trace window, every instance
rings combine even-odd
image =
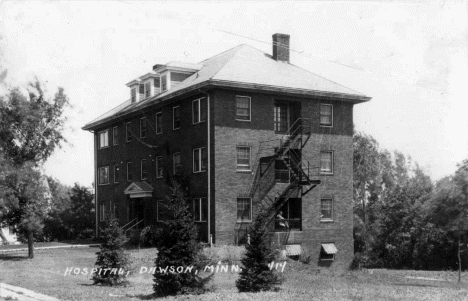
[[[332,198],[322,198],[321,201],[321,215],[320,220],[323,221],[332,221],[333,219],[333,202]]]
[[[167,75],[163,75],[161,78],[161,91],[163,92],[167,90]]]
[[[193,171],[194,173],[199,172],[206,171],[207,167],[207,155],[206,148],[204,147],[202,148],[198,148],[193,150]]]
[[[196,198],[194,199],[193,200],[193,215],[194,221],[199,222],[203,222],[207,220],[208,213],[208,209],[207,202],[206,198]]]
[[[157,203],[157,221],[165,221],[172,217],[171,216],[168,205],[167,205],[166,201],[160,200],[158,200]]]
[[[136,101],[136,88],[132,88],[131,91],[131,103],[137,102]]]
[[[131,126],[131,122],[127,122],[126,125],[126,142],[131,142],[132,140]]]
[[[113,144],[114,146],[118,145],[118,127],[116,126],[114,127],[113,128]]]
[[[114,165],[114,183],[119,183],[120,179],[120,168],[118,164],[116,165]]]
[[[251,170],[250,161],[250,147],[244,146],[238,146],[237,149],[237,171],[249,171]]]
[[[103,167],[100,167],[99,170],[99,185],[102,185],[109,184],[109,167],[107,166]]]
[[[110,131],[106,130],[99,133],[99,148],[104,148],[109,146],[109,140],[108,136],[109,132]]]
[[[319,260],[329,261],[333,261],[335,256],[335,255],[338,251],[335,244],[333,243],[322,243],[321,245],[321,249],[319,257]]]
[[[250,97],[240,96],[236,96],[236,120],[250,121],[251,119],[251,108],[250,110],[251,103],[251,99]]]
[[[237,198],[237,221],[240,222],[251,222],[252,218],[252,202],[251,198]]]
[[[161,134],[162,132],[162,112],[158,112],[157,114],[156,112],[156,134]]]
[[[139,87],[139,94],[142,95],[146,94],[145,93],[145,88],[144,84],[140,84]],[[140,101],[142,98],[140,95]]]
[[[207,115],[207,111],[206,98],[200,98],[202,99],[197,99],[193,101],[192,106],[192,116],[193,124],[200,123],[206,121]]]
[[[156,89],[160,89],[160,78],[158,77],[159,78],[154,78],[154,88]]]
[[[302,202],[301,198],[290,198],[281,208],[277,213],[275,219],[275,230],[277,231],[302,230]]]
[[[181,170],[181,160],[180,153],[174,153],[173,156],[173,171],[174,175],[179,174],[180,174]]]
[[[132,167],[132,162],[127,162],[127,181],[131,181],[133,180]]]
[[[103,204],[100,205],[100,210],[99,214],[100,218],[100,221],[105,221],[106,217],[106,206]]]
[[[329,126],[329,127],[333,126],[333,106],[329,104],[320,104],[320,125],[323,126]]]
[[[180,128],[180,108],[178,105],[177,107],[173,107],[173,129],[175,130]]]
[[[333,151],[321,151],[320,158],[320,172],[323,174],[333,174],[333,167],[334,169],[333,162]]]
[[[163,158],[164,157],[160,156],[156,158],[156,177],[158,178],[162,178],[163,176]]]
[[[147,161],[146,159],[142,159],[141,162],[141,180],[146,180],[147,178]]]
[[[146,82],[145,85],[145,98],[147,98],[151,96],[151,82]]]
[[[288,122],[288,106],[285,104],[275,104],[274,111],[274,126],[275,132],[280,133],[286,133],[289,127]]]
[[[146,122],[146,118],[144,117],[142,118],[140,118],[140,136],[141,138],[145,138],[146,136],[146,129],[147,127]]]

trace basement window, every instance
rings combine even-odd
[[[335,255],[338,251],[334,243],[323,243],[322,245],[321,243],[321,248],[320,255],[319,259],[322,261],[332,261],[335,259]]]

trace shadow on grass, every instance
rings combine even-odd
[[[0,256],[0,261],[22,261],[27,260],[29,259],[27,255],[19,256],[17,255],[3,254],[1,255]]]
[[[139,298],[141,300],[147,300],[156,299],[157,297],[153,294],[144,294],[132,295],[128,294],[125,296],[132,298]]]

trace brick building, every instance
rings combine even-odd
[[[94,132],[95,152],[97,224],[102,224],[107,213],[112,212],[117,216],[125,230],[158,223],[166,218],[164,210],[168,179],[176,174],[187,178],[194,218],[198,226],[200,239],[218,244],[245,244],[246,230],[260,209],[265,209],[271,222],[267,224],[274,242],[285,247],[290,256],[306,251],[318,265],[348,266],[353,254],[352,164],[353,105],[370,100],[368,97],[289,63],[289,35],[275,34],[273,38],[273,56],[246,45],[240,45],[197,64],[175,62],[155,65],[152,71],[128,83],[131,98],[114,109],[87,124],[83,129]]]

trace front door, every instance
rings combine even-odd
[[[130,204],[129,221],[131,221],[137,218],[137,222],[139,222],[144,219],[144,214],[145,210],[144,205],[144,198],[131,198],[130,200]],[[142,222],[138,224],[137,228],[139,228],[143,227],[144,223],[145,222]]]

